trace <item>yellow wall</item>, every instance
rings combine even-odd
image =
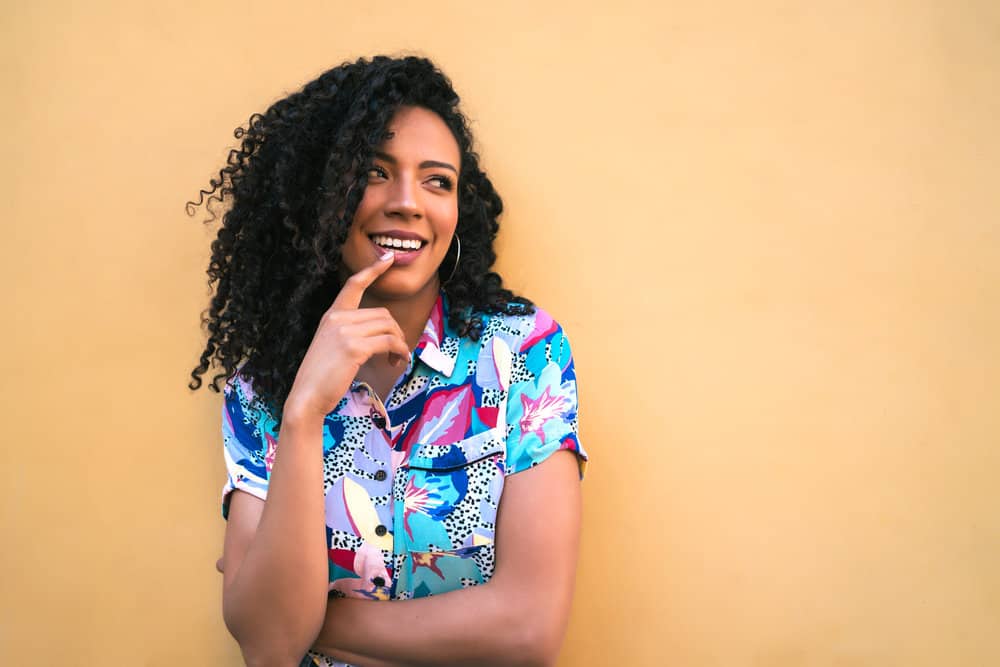
[[[499,265],[510,283],[552,311],[572,334],[581,384],[583,435],[591,453],[578,592],[561,666],[1000,665],[1000,516],[998,510],[1000,355],[1000,6],[991,0],[838,2],[596,3],[73,2],[6,3],[0,23],[0,167],[3,445],[0,570],[0,664],[237,665],[239,654],[220,622],[220,577],[212,570],[224,530],[217,504],[223,474],[216,395],[184,389],[202,340],[196,319],[207,298],[203,273],[211,234],[182,210],[222,161],[235,125],[329,66],[361,54],[417,50],[438,60],[462,92],[481,139],[484,161],[507,202]]]

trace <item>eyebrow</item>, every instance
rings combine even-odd
[[[458,173],[456,168],[452,165],[448,163],[434,160],[425,160],[418,165],[419,169],[436,168],[443,168],[451,170],[457,175]],[[392,156],[386,153],[379,151],[375,151],[374,156],[379,159],[394,165],[397,164],[397,160]]]

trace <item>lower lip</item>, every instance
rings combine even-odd
[[[391,252],[395,255],[392,266],[406,266],[410,264],[414,261],[427,245],[425,242],[420,249],[415,250],[393,249],[388,249],[378,245],[371,241],[377,256],[381,257],[384,252]]]

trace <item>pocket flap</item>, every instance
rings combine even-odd
[[[409,463],[410,468],[430,470],[445,470],[463,467],[477,461],[505,451],[504,439],[501,435],[499,429],[493,428],[451,444],[443,445],[419,444],[411,456]]]

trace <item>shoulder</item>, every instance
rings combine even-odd
[[[550,313],[541,307],[535,306],[533,312],[522,314],[492,314],[487,317],[483,330],[482,341],[488,343],[496,337],[505,341],[514,353],[527,354],[540,347],[548,347],[553,341],[563,345],[565,340],[565,333],[562,326],[553,317]]]
[[[488,329],[496,328],[498,336],[504,331],[517,335],[511,346],[511,358],[506,413],[507,435],[506,473],[510,475],[537,466],[559,450],[566,449],[577,453],[581,474],[587,457],[577,438],[578,409],[576,374],[570,346],[562,326],[545,309],[537,308],[534,313],[516,316],[504,315],[497,317],[498,323],[489,322]]]
[[[272,431],[277,422],[273,412],[255,392],[252,381],[246,377],[238,370],[226,383],[223,390],[224,396],[224,426],[228,426],[230,432],[244,437],[238,438],[244,441],[261,438],[265,432]]]

